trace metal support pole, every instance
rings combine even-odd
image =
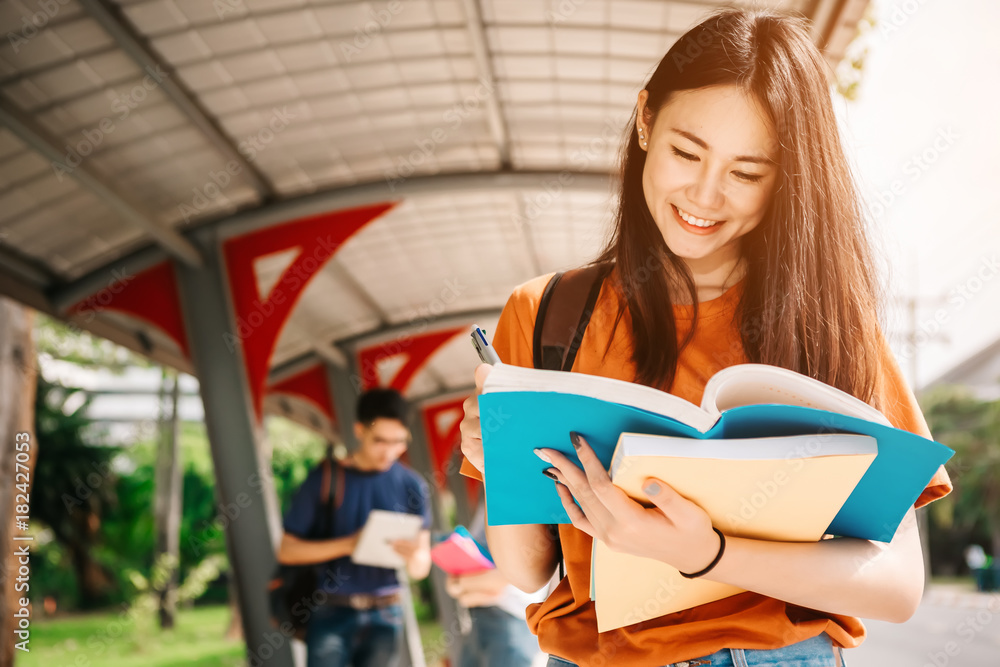
[[[270,626],[266,586],[276,564],[261,477],[257,454],[255,422],[239,339],[236,330],[220,255],[213,241],[204,248],[205,266],[197,267],[175,263],[182,306],[193,363],[200,386],[221,506],[219,519],[226,528],[230,561],[237,584],[249,664],[271,667],[293,667],[289,638]],[[232,348],[227,341],[236,341]]]
[[[462,455],[459,447],[453,454],[446,468],[446,472],[448,487],[455,499],[457,523],[467,527],[471,524],[475,514],[475,508],[469,501],[466,478],[459,472],[462,460]]]
[[[358,397],[360,392],[352,380],[354,363],[352,357],[347,368],[342,368],[328,362],[324,363],[327,372],[328,384],[335,410],[341,437],[348,449],[352,451],[357,447],[354,437],[354,431],[353,427],[356,417]]]
[[[444,637],[453,639],[450,643],[437,649],[433,658],[440,658],[442,653],[447,650],[450,654],[451,664],[458,664],[458,651],[459,643],[457,639],[470,625],[469,620],[464,621],[457,602],[445,591],[446,574],[438,568],[433,567],[430,574],[435,603],[439,614],[439,619],[444,630]],[[427,481],[430,491],[430,499],[433,515],[433,529],[440,531],[450,530],[451,526],[443,511],[435,483],[435,478],[426,435],[422,420],[416,414],[411,423],[412,440],[409,450],[409,459],[414,469]]]

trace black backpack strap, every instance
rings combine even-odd
[[[598,264],[564,272],[556,273],[546,286],[540,301],[533,332],[533,366],[538,369],[571,371],[586,329],[590,321],[605,278],[610,270],[610,266]],[[560,579],[565,578],[565,561],[556,525],[554,538],[558,554]]]
[[[542,293],[533,333],[533,364],[535,368],[568,371],[572,368],[585,331],[591,318],[604,280],[609,270],[607,265],[598,264],[555,274]]]
[[[334,456],[332,445],[327,450],[327,454],[322,463],[322,478],[320,494],[320,511],[318,521],[314,521],[311,539],[330,539],[334,534],[334,526],[337,508],[341,505],[344,491],[344,475],[343,468],[338,465]]]

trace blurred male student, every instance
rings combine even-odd
[[[333,475],[336,503],[329,539],[306,540],[321,502],[322,468],[317,465],[297,491],[284,520],[284,531],[277,559],[285,564],[317,564],[319,585],[325,594],[314,597],[326,601],[309,616],[306,641],[309,667],[392,667],[398,664],[402,650],[403,616],[399,583],[395,570],[354,564],[350,558],[369,513],[377,509],[422,515],[424,525],[416,540],[397,540],[391,546],[404,558],[408,575],[414,579],[426,578],[430,569],[430,506],[428,485],[415,473],[398,461],[410,443],[407,402],[393,389],[373,389],[359,397],[354,433],[361,445],[344,460],[337,463]]]

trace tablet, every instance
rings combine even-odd
[[[352,561],[357,564],[394,569],[405,566],[405,561],[392,547],[390,542],[400,539],[415,540],[420,533],[423,523],[423,517],[415,514],[382,510],[371,510],[359,537],[358,542],[351,556]]]

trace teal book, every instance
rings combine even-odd
[[[955,453],[944,445],[893,427],[880,412],[852,396],[816,380],[788,370],[760,364],[742,364],[721,370],[707,382],[701,406],[649,387],[598,376],[498,365],[491,371],[479,399],[484,455],[485,487],[490,525],[570,523],[551,480],[541,472],[549,466],[534,455],[534,448],[555,448],[579,465],[568,434],[575,429],[586,438],[606,469],[623,432],[689,438],[693,449],[703,440],[742,439],[837,433],[871,436],[877,443],[877,456],[826,530],[827,534],[889,542],[904,516],[940,466]]]

